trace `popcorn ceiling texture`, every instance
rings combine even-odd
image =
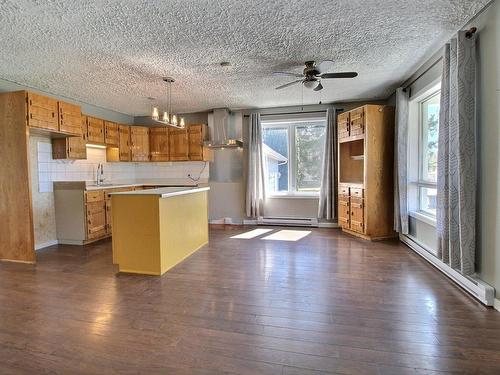
[[[334,71],[359,71],[359,77],[352,80],[331,80],[323,82],[322,102],[347,101],[368,98],[384,98],[430,54],[435,51],[460,27],[486,4],[489,0],[318,0],[314,1],[292,0],[193,0],[143,1],[0,0],[0,77],[21,84],[135,116],[148,114],[151,104],[147,97],[163,98],[165,89],[161,76],[175,77],[173,104],[177,112],[196,112],[219,107],[242,108],[283,106],[302,104],[301,87],[297,86],[277,92],[274,87],[289,82],[287,78],[271,76],[273,70],[301,71],[304,61],[330,59],[335,61]],[[318,94],[304,89],[304,104],[317,103],[320,98]],[[223,68],[218,65],[222,61],[230,61],[233,67]]]

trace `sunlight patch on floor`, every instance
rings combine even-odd
[[[230,238],[235,239],[251,239],[272,231],[272,229],[256,229],[246,232],[230,237]]]
[[[307,236],[311,233],[311,231],[301,230],[281,230],[277,232],[269,235],[261,239],[266,240],[290,241],[297,241]]]

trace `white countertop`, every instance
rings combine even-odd
[[[163,198],[188,194],[196,193],[210,190],[210,187],[164,187],[162,188],[150,189],[144,190],[140,190],[125,192],[110,193],[110,195],[154,195]]]
[[[141,180],[139,179],[131,181],[114,181],[111,183],[105,183],[101,185],[95,185],[95,182],[91,181],[54,181],[54,188],[65,188],[78,189],[90,191],[97,190],[101,190],[119,188],[124,188],[142,186],[154,186],[177,187],[196,187],[200,184],[206,183],[206,180],[194,181],[187,179],[160,179],[147,179]]]

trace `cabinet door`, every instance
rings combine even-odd
[[[86,159],[87,157],[86,143],[84,135],[86,133],[84,124],[84,120],[80,120],[80,129],[81,135],[72,137],[52,139],[52,155],[53,159],[70,159],[74,160],[79,159]]]
[[[58,112],[58,102],[54,99],[30,92],[27,93],[28,121],[28,126],[38,128],[56,131],[59,131],[59,123],[57,114]]]
[[[187,129],[169,129],[169,152],[171,161],[184,161],[189,160],[189,151],[188,134]]]
[[[203,145],[203,141],[205,140],[206,128],[202,123],[198,125],[190,125],[188,129],[189,153],[189,160],[204,160],[203,153],[204,150]]]
[[[82,115],[81,118],[81,125],[82,137],[85,142],[87,141],[88,134],[87,117],[88,116]]]
[[[106,224],[105,201],[98,201],[96,202],[88,202],[86,205],[87,227],[87,239],[94,239],[102,237],[106,235]]]
[[[124,125],[119,125],[119,160],[122,161],[129,161],[131,160],[130,149],[130,126]]]
[[[349,229],[350,225],[350,217],[349,196],[339,195],[338,198],[338,221],[340,226],[344,228]]]
[[[349,112],[345,112],[340,114],[339,114],[337,119],[338,137],[340,139],[349,137],[350,118],[350,114]]]
[[[159,127],[157,128],[151,128],[149,133],[150,153],[150,161],[169,161],[169,133],[168,128],[164,127]]]
[[[131,149],[131,155],[132,161],[149,161],[149,135],[147,127],[133,126],[130,127]]]
[[[104,123],[105,129],[105,141],[106,145],[115,146],[119,146],[119,131],[118,124],[109,121],[105,121]]]
[[[81,136],[79,137],[71,137],[67,138],[68,150],[68,158],[71,159],[87,159],[86,143],[83,137]]]
[[[88,116],[87,117],[87,142],[91,143],[95,143],[104,144],[105,139],[104,136],[104,120]]]
[[[80,106],[75,105],[59,101],[58,103],[59,123],[59,131],[76,135],[80,136],[82,135],[81,118],[81,111]]]
[[[365,114],[364,107],[360,107],[350,112],[350,135],[353,136],[360,135],[364,134],[365,124]]]
[[[106,214],[106,233],[108,234],[112,234],[112,222],[111,217],[112,219],[111,203],[111,199],[107,197],[105,206]]]
[[[350,224],[350,229],[357,232],[364,233],[364,203],[363,199],[355,197],[350,197],[350,209],[351,213]]]

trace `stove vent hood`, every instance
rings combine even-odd
[[[208,115],[208,124],[210,132],[210,140],[205,142],[204,145],[209,148],[215,149],[234,148],[243,148],[243,143],[241,139],[242,115],[240,112],[230,112],[229,109],[223,108],[221,109],[214,109],[212,113]]]

